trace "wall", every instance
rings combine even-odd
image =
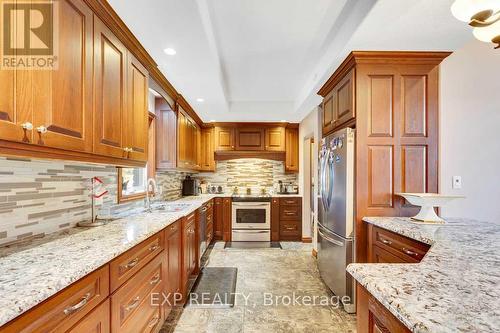
[[[316,191],[317,187],[317,172],[318,148],[317,148],[321,138],[319,131],[318,114],[319,116],[319,108],[315,108],[303,119],[299,126],[299,186],[303,195],[303,224],[302,228],[303,232],[303,237],[313,237],[314,248],[316,246],[315,235],[316,233],[312,231],[314,227],[314,216],[311,215],[311,210],[317,211],[317,200],[313,200],[313,207],[310,206],[311,190]],[[314,189],[311,189],[309,177],[311,170],[313,176]],[[308,144],[310,138],[314,138],[314,145],[312,148],[312,152]],[[311,157],[312,158],[313,164],[312,171],[309,166]]]
[[[440,193],[462,195],[468,198],[451,203],[442,209],[443,216],[467,217],[500,223],[500,168],[500,50],[493,49],[493,45],[473,40],[444,60],[440,70]],[[452,176],[462,176],[462,189],[452,189]]]
[[[240,193],[244,193],[246,187],[250,187],[253,193],[259,193],[263,186],[268,192],[276,186],[280,180],[287,184],[291,182],[297,186],[297,174],[284,173],[284,162],[262,159],[245,159],[239,159],[224,161],[217,161],[215,173],[200,173],[195,177],[206,180],[210,185],[218,186],[222,186],[225,193],[231,194],[234,187],[239,187]]]
[[[117,168],[110,166],[74,163],[65,161],[51,161],[0,157],[0,244],[4,244],[19,240],[49,233],[75,226],[78,222],[91,219],[91,204],[88,187],[93,176],[97,176],[103,180],[109,193],[105,196],[102,204],[97,209],[100,216],[118,216],[131,210],[144,205],[142,200],[117,205]],[[157,180],[163,191],[163,197],[168,200],[176,199],[180,197],[181,180],[187,175],[176,171],[157,174]]]

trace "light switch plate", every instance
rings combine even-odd
[[[452,179],[452,188],[455,189],[461,189],[462,187],[462,180],[461,176],[453,176]]]

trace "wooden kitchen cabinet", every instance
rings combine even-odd
[[[215,198],[214,199],[214,211],[213,209],[214,215],[214,236],[215,240],[222,240],[223,238],[223,198],[221,197],[217,197]]]
[[[177,140],[178,122],[176,113],[168,103],[162,98],[155,98],[156,124],[156,166],[158,170],[164,170],[175,169],[177,166]]]
[[[302,241],[302,201],[300,197],[283,197],[279,199],[279,208],[278,212],[279,216],[279,240],[290,241]]]
[[[273,127],[271,128],[265,128],[265,150],[270,151],[286,151],[285,138],[285,127]]]
[[[271,241],[280,241],[280,199],[278,198],[272,198],[271,203]]]
[[[429,245],[419,242],[395,233],[373,225],[368,223],[368,254],[369,262],[376,263],[417,263],[421,261],[429,249]]]
[[[232,237],[232,199],[229,197],[225,197],[224,199],[223,197],[222,217],[223,239],[225,241],[231,241]]]
[[[357,324],[357,333],[408,333],[411,331],[405,326],[388,310],[373,297],[364,287],[357,283],[357,306],[356,310]]]
[[[95,89],[94,132],[94,153],[121,158],[128,158],[128,153],[124,141],[123,124],[125,124],[124,117],[126,113],[127,103],[127,50],[107,26],[96,17],[94,23],[94,71]]]
[[[165,287],[166,295],[170,295],[169,301],[170,305],[181,305],[179,304],[174,304],[175,300],[175,294],[179,294],[182,293],[182,287],[181,283],[182,275],[182,234],[181,230],[183,221],[179,220],[169,226],[165,230],[165,248],[167,259],[167,271],[166,278],[167,276]],[[167,304],[164,310],[166,318],[171,310],[171,307]]]
[[[186,217],[182,221],[182,249],[183,253],[182,284],[183,295],[186,296],[187,290],[188,278],[192,275],[196,268],[197,262],[196,253],[197,255],[196,232],[196,213],[193,213]]]
[[[193,169],[195,170],[199,168],[198,157],[198,137],[200,129],[198,125],[181,107],[179,107],[178,118],[178,159],[177,166],[180,168]]]
[[[255,128],[249,127],[237,127],[235,131],[235,150],[246,151],[263,151],[265,147],[265,142],[264,129],[256,127]]]
[[[214,147],[215,143],[214,136],[214,128],[202,128],[201,131],[201,142],[199,151],[201,156],[200,166],[200,170],[205,171],[215,171]]]
[[[299,147],[298,128],[286,128],[286,145],[285,168],[285,172],[299,172]]]
[[[215,126],[215,150],[218,151],[227,151],[234,150],[235,148],[235,140],[234,135],[235,137],[235,132],[234,128],[230,127],[221,127],[217,126],[216,128]]]
[[[110,333],[110,302],[108,298],[107,300],[102,303],[73,327],[66,333]]]

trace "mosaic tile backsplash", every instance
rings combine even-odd
[[[91,209],[90,193],[87,187],[90,179],[94,176],[100,177],[104,182],[109,193],[104,197],[103,204],[99,206],[98,213],[102,216],[115,216],[144,205],[142,200],[117,205],[117,168],[110,166],[84,164],[62,161],[52,161],[10,158],[0,158],[0,245],[57,231],[74,226],[81,221],[90,219]],[[162,192],[163,199],[172,200],[181,197],[181,181],[187,174],[175,171],[157,174],[158,185],[162,186]]]
[[[286,184],[292,183],[294,185],[298,185],[298,175],[294,173],[285,173],[283,161],[278,161],[262,159],[249,159],[239,159],[224,161],[218,161],[216,167],[216,173],[200,173],[196,175],[197,178],[206,180],[210,185],[223,187],[225,193],[232,193],[234,187],[238,187],[240,192],[243,193],[247,187],[251,188],[253,193],[259,193],[263,186],[268,192],[275,187],[280,180]]]

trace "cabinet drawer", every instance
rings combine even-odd
[[[289,220],[296,221],[301,219],[301,207],[299,206],[280,206],[280,220]]]
[[[383,249],[378,246],[373,246],[372,249],[371,258],[370,262],[375,263],[404,263],[407,262],[403,259],[395,255],[388,251]]]
[[[292,197],[294,198],[280,198],[279,201],[281,206],[288,206],[290,205],[295,206],[299,206],[301,203],[301,198],[297,197]]]
[[[299,224],[298,222],[282,222],[280,229],[281,229],[280,232],[282,235],[295,235],[299,234],[300,231]]]
[[[186,224],[194,223],[196,219],[196,213],[194,212],[192,213],[186,217]]]
[[[165,239],[167,239],[173,234],[179,231],[181,227],[181,221],[179,220],[166,227],[165,230]]]
[[[102,303],[89,314],[85,317],[69,331],[67,333],[110,333],[110,302],[108,298],[107,300]]]
[[[111,291],[113,292],[133,275],[137,272],[159,253],[163,250],[164,243],[163,242],[163,233],[159,233],[154,235],[112,261],[110,265],[110,281]]]
[[[111,310],[112,332],[126,332],[129,322],[137,322],[139,317],[144,320],[144,314],[141,310],[141,305],[144,303],[151,307],[151,294],[154,292],[162,292],[164,289],[166,266],[166,255],[162,252],[157,256],[115,292],[111,297]]]
[[[94,308],[100,303],[106,299],[109,294],[109,268],[108,265],[88,275],[57,294],[53,297],[36,307],[1,329],[1,333],[53,332],[65,332],[73,326],[90,312]]]
[[[406,262],[420,262],[428,250],[430,246],[410,239],[378,227],[371,225],[372,230],[371,234],[372,240],[372,246],[377,246],[401,258]]]

